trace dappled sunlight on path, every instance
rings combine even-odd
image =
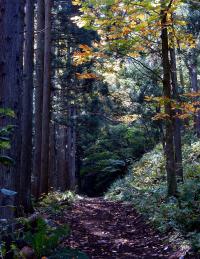
[[[123,203],[106,201],[102,198],[85,198],[79,200],[75,203],[70,211],[66,211],[64,217],[70,223],[72,231],[70,237],[62,244],[65,246],[69,246],[73,248],[77,248],[86,253],[92,258],[106,258],[104,259],[114,258],[135,259],[144,258],[148,259],[155,258],[178,258],[170,255],[174,254],[173,253],[171,248],[166,243],[165,237],[161,235],[150,227],[144,220],[142,216],[135,212],[131,205]]]

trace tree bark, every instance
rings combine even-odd
[[[68,180],[69,182],[68,175],[68,170],[66,149],[67,143],[67,128],[64,126],[59,126],[58,145],[58,161],[59,183],[59,189],[62,191],[66,191],[68,187]]]
[[[181,92],[184,93],[184,88],[185,84],[184,79],[182,66],[181,57],[181,51],[179,42],[177,42],[178,46],[177,50],[178,58],[178,65],[179,71],[180,83],[182,90]]]
[[[69,123],[67,133],[67,147],[68,161],[68,165],[69,183],[69,189],[71,190],[75,190],[76,184],[76,131],[75,124],[76,108],[71,105],[69,105],[68,112],[68,121]]]
[[[188,63],[188,66],[190,78],[190,83],[192,92],[197,93],[199,89],[198,85],[197,68],[197,56],[195,52],[195,50],[190,50],[192,51],[190,59]],[[194,129],[198,137],[200,138],[200,111],[197,111],[197,113],[194,118]],[[199,108],[198,106],[197,108]]]
[[[53,1],[51,0],[45,0],[45,42],[44,63],[44,78],[43,99],[42,120],[42,136],[41,157],[41,169],[40,190],[40,194],[44,194],[43,193],[47,194],[48,192],[48,186],[49,158],[49,139],[50,107],[50,96],[51,90],[50,92],[51,80],[51,9]]]
[[[173,113],[171,105],[171,80],[170,73],[169,50],[168,36],[167,21],[167,13],[165,8],[161,12],[161,21],[162,31],[161,35],[162,47],[162,55],[163,77],[163,96],[165,99],[165,113],[168,117],[166,120],[166,130],[165,137],[166,143],[165,147],[166,165],[167,178],[168,190],[168,196],[175,196],[177,193],[177,184],[176,179],[175,160],[174,147],[173,138]]]
[[[34,0],[27,0],[26,4],[25,23],[25,32],[24,55],[24,72],[23,95],[23,104],[22,127],[22,142],[21,165],[21,171],[20,184],[21,196],[20,200],[25,211],[26,212],[32,212],[33,208],[31,202],[31,175],[32,153],[32,123],[33,115],[32,117],[33,111],[33,75],[34,63],[33,64],[34,53]]]
[[[181,122],[179,118],[177,116],[180,115],[180,110],[176,109],[174,113],[175,113],[176,117],[174,119],[174,145],[176,169],[176,174],[178,179],[182,181],[183,181],[183,174],[182,155],[182,151],[181,132]],[[176,55],[175,48],[170,48],[171,68],[171,74],[172,86],[173,98],[177,101],[179,100],[178,87],[177,70],[176,59]]]
[[[56,134],[55,123],[53,122],[51,122],[50,127],[50,142],[49,159],[49,186],[51,190],[57,190],[58,185],[57,182],[56,162]]]
[[[22,101],[21,95],[22,91],[23,73],[23,40],[24,18],[24,1],[22,0],[14,1],[16,0],[0,0],[0,52],[0,107],[12,109],[15,113],[15,118],[9,118],[7,117],[1,118],[1,126],[10,125],[15,125],[11,140],[11,149],[3,153],[10,156],[16,161],[14,166],[7,167],[0,165],[0,188],[5,188],[13,190],[17,192],[16,200],[15,198],[10,199],[1,195],[0,200],[0,217],[7,218],[12,218],[14,215],[13,209],[9,207],[2,208],[2,206],[15,206],[19,209],[19,203],[20,191],[19,187],[20,173],[21,138],[21,123]]]
[[[41,153],[42,131],[42,114],[43,92],[43,85],[44,63],[44,37],[45,23],[44,16],[45,18],[44,7],[44,0],[38,0],[37,5],[37,29],[36,44],[37,48],[36,53],[36,63],[35,70],[36,74],[35,83],[35,121],[34,132],[35,130],[34,139],[34,150],[33,173],[34,180],[33,187],[33,193],[36,199],[38,199],[40,191],[39,190],[40,183],[41,165]]]

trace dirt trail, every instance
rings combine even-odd
[[[172,251],[165,242],[165,237],[161,235],[150,227],[138,213],[130,205],[118,202],[114,202],[106,201],[102,198],[85,198],[77,201],[72,207],[70,212],[66,211],[62,217],[70,223],[72,231],[68,239],[64,242],[63,246],[69,246],[73,248],[77,248],[84,252],[92,258],[107,259],[113,258],[118,259],[122,258],[125,259],[136,259],[144,258],[148,259],[155,258],[179,258],[173,255]]]

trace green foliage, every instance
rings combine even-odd
[[[41,217],[37,218],[37,215],[30,219],[24,218],[20,218],[12,220],[11,222],[5,221],[0,222],[0,253],[12,253],[16,254],[16,258],[20,258],[20,249],[27,245],[35,251],[37,258],[41,258],[42,255],[46,256],[51,254],[54,255],[62,251],[57,251],[60,242],[63,238],[69,234],[70,230],[68,225],[58,223],[57,218],[58,216],[62,215],[63,210],[68,210],[75,198],[75,194],[71,192],[60,192],[51,192],[47,195],[43,197],[37,205],[37,211],[42,215],[49,215],[47,220]],[[4,189],[0,189],[0,191],[6,195],[11,196],[16,194],[10,190]],[[79,255],[78,251],[70,251],[72,255],[76,254]],[[8,242],[3,240],[9,240],[9,244]],[[14,232],[12,226],[14,226]]]
[[[10,138],[0,137],[0,142],[1,140],[0,145],[0,149],[9,149],[10,148],[10,144],[9,139]]]
[[[8,125],[1,128],[0,129],[0,150],[10,149],[11,145],[10,144],[10,134],[11,134],[14,127],[13,125]],[[0,164],[7,165],[5,166],[10,166],[14,164],[14,160],[9,156],[5,155],[0,155]],[[6,109],[0,108],[0,117],[6,116],[10,117],[14,117],[15,116],[14,112],[10,109]]]
[[[166,181],[164,163],[165,163],[161,146],[157,146],[154,150],[144,155],[140,161],[134,163],[132,172],[123,179],[116,181],[111,187],[106,196],[109,199],[128,201],[134,204],[137,210],[142,213],[161,231],[171,230],[178,231],[190,238],[195,249],[200,250],[199,242],[200,226],[200,221],[199,217],[200,211],[200,161],[200,141],[197,141],[190,144],[185,144],[183,148],[183,164],[185,173],[184,174],[184,183],[179,184],[179,198],[170,198],[166,197]]]
[[[80,172],[83,180],[83,191],[87,193],[87,189],[91,186],[90,190],[91,189],[95,189],[95,195],[99,193],[100,194],[106,191],[107,187],[116,179],[123,176],[128,171],[128,167],[131,161],[139,159],[145,151],[151,148],[152,144],[152,139],[146,139],[144,130],[141,126],[136,123],[135,125],[129,125],[125,124],[113,125],[101,130],[101,131],[96,139],[93,144],[88,145],[87,149],[84,150],[84,155]]]
[[[101,171],[105,171],[108,166],[112,169],[118,165],[120,166],[124,164],[128,160],[134,160],[141,156],[144,153],[145,149],[149,149],[151,145],[150,140],[145,139],[145,132],[139,127],[130,126],[123,124],[114,126],[110,126],[107,130],[102,131],[95,143],[88,148],[85,152],[85,157],[83,161],[83,166],[81,170],[82,174],[88,170],[88,172],[92,172],[94,169],[94,172]]]
[[[192,232],[188,234],[189,239],[190,238],[192,246],[196,251],[200,252],[200,233],[194,232]]]
[[[97,83],[93,87],[93,91],[87,99],[87,104],[85,115],[81,117],[82,121],[79,126],[79,141],[78,143],[80,152],[79,156],[80,160],[80,178],[84,180],[85,176],[93,174],[99,174],[94,183],[89,184],[109,186],[111,179],[119,178],[123,174],[128,171],[128,166],[132,161],[140,159],[143,154],[151,149],[158,143],[161,131],[159,122],[152,121],[152,117],[156,114],[156,106],[144,101],[145,95],[162,95],[161,89],[154,77],[144,77],[143,68],[138,70],[131,62],[126,62],[121,66],[113,62],[113,67],[117,67],[118,74],[116,77],[112,72],[105,80],[105,86],[107,90],[106,94],[102,96],[100,91],[101,85]],[[155,66],[155,71],[160,70],[159,64]],[[111,173],[115,174],[115,177],[111,177]],[[95,115],[90,116],[90,112]],[[135,119],[130,119],[132,115]],[[100,117],[102,113],[104,116]],[[103,66],[101,69],[104,70]],[[112,78],[116,79],[110,80]],[[103,119],[108,118],[108,120]]]
[[[75,200],[75,195],[74,193],[70,191],[63,192],[57,191],[53,191],[55,192],[49,192],[48,195],[43,196],[45,197],[41,197],[41,201],[39,203],[40,206],[45,207],[51,206],[54,203],[56,203],[68,201],[70,203]]]
[[[0,254],[13,256],[8,258],[21,258],[20,251],[22,247],[27,245],[33,249],[38,259],[42,257],[40,256],[45,256],[51,254],[58,246],[61,239],[69,234],[70,231],[68,225],[62,225],[58,226],[58,225],[51,226],[52,222],[50,223],[42,218],[38,218],[32,222],[27,220],[26,218],[22,218],[12,222],[13,227],[14,226],[15,230],[11,229],[11,222],[4,223],[4,226],[2,226],[2,230],[0,234]]]
[[[13,117],[14,119],[15,115],[15,114],[13,110],[8,108],[0,108],[0,117],[5,116]]]
[[[25,241],[26,241],[32,246],[38,257],[45,256],[51,253],[51,251],[55,249],[57,246],[61,238],[69,234],[69,227],[65,225],[63,225],[60,227],[51,227],[46,223],[44,219],[40,218],[38,218],[36,223],[36,227],[33,232],[31,226],[30,229],[26,234],[25,232]]]

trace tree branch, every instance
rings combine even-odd
[[[141,66],[148,70],[149,71],[155,76],[157,76],[155,77],[161,81],[163,80],[162,77],[161,77],[155,72],[150,68],[148,67],[140,61],[135,58],[128,55],[127,56],[127,57],[132,59]]]

